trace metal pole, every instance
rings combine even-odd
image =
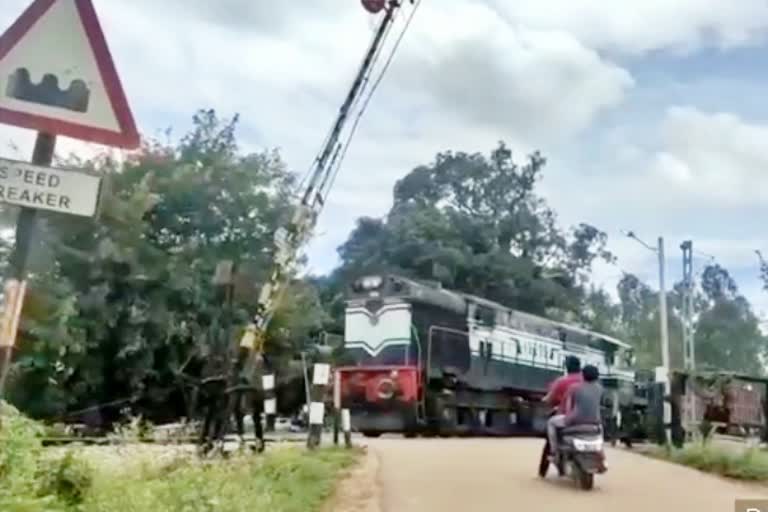
[[[666,299],[665,274],[665,268],[664,245],[663,237],[658,237],[658,244],[659,270],[659,296],[660,318],[661,352],[662,366],[668,371],[670,367],[669,345],[668,332],[667,308]]]
[[[665,278],[665,268],[664,245],[663,237],[659,237],[658,242],[659,274],[659,296],[660,318],[661,353],[662,365],[659,372],[657,370],[657,382],[663,382],[664,394],[662,401],[663,410],[664,438],[660,440],[663,444],[667,444],[670,437],[668,430],[671,425],[671,404],[669,400],[671,396],[670,381],[670,365],[667,312]]]
[[[684,361],[686,370],[691,370],[695,369],[695,353],[693,345],[693,312],[692,308],[693,288],[692,261],[692,241],[685,241],[681,246],[683,254],[683,283],[684,287],[683,306],[683,329]]]
[[[12,279],[22,282],[26,276],[26,267],[36,219],[37,210],[29,208],[21,207],[17,220],[14,248],[10,256],[6,279]],[[31,163],[40,166],[50,166],[53,160],[56,141],[56,136],[48,133],[38,132],[33,151]],[[2,346],[0,350],[0,406],[1,406],[6,381],[10,368],[13,350],[13,346]]]
[[[693,326],[693,274],[692,241],[686,241],[681,244],[683,264],[683,279],[684,289],[682,314],[683,332],[684,364],[687,374],[684,404],[685,408],[683,416],[685,429],[692,433],[697,422],[696,399],[694,392],[695,388],[693,384],[695,377],[694,373],[695,365],[694,333]]]

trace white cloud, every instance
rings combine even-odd
[[[397,78],[412,89],[421,91],[433,103],[436,110],[455,112],[466,122],[478,124],[531,141],[552,140],[562,135],[570,135],[589,126],[596,115],[621,103],[626,92],[634,83],[627,71],[604,59],[566,32],[557,30],[537,30],[513,25],[503,20],[493,10],[478,3],[461,2],[448,12],[443,4],[423,8],[421,30],[411,38],[410,51],[401,57]]]
[[[701,200],[714,201],[721,207],[743,208],[750,204],[761,203],[768,200],[768,144],[768,124],[749,122],[729,113],[707,113],[691,107],[674,107],[669,109],[662,127],[664,150],[656,155],[652,168],[667,184],[671,193],[685,194],[691,200]]]
[[[534,28],[567,31],[591,47],[602,49],[636,54],[661,49],[689,51],[705,46],[714,46],[724,48],[752,44],[762,41],[768,29],[768,4],[761,0],[740,0],[732,2],[717,0],[652,0],[629,2],[619,2],[612,0],[540,0],[536,2],[514,2],[506,0],[489,0],[506,18],[515,23]]]

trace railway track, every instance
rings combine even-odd
[[[47,447],[77,444],[102,446],[142,444],[165,446],[182,445],[195,445],[199,443],[199,438],[196,436],[187,436],[177,437],[170,439],[118,439],[107,437],[89,437],[67,436],[49,437],[42,437],[42,445]],[[263,438],[266,444],[285,443],[306,443],[306,434],[303,435],[270,437]],[[235,436],[228,436],[224,441],[228,443],[240,443],[241,440]],[[244,443],[256,443],[258,440],[254,437],[243,437]]]

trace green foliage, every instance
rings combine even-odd
[[[44,431],[34,422],[8,406],[3,408],[2,442],[0,446],[0,509],[4,512],[112,512],[118,510],[127,512],[164,511],[215,512],[244,511],[310,512],[318,509],[330,495],[342,471],[353,463],[359,454],[358,450],[326,449],[310,452],[289,448],[277,448],[260,457],[244,456],[223,460],[203,462],[192,456],[179,455],[163,462],[154,457],[150,463],[144,459],[131,460],[132,451],[112,454],[118,457],[112,466],[104,460],[106,453],[99,452],[99,463],[93,467],[78,450],[71,450],[59,457],[44,453],[38,436]]]
[[[41,511],[64,512],[67,506],[80,503],[91,485],[92,475],[90,466],[72,453],[68,453],[62,458],[46,458],[40,439],[44,431],[40,425],[24,416],[11,406],[3,403],[0,451],[0,478],[3,484],[0,488],[0,510],[12,512]]]
[[[72,506],[83,502],[93,483],[93,471],[90,465],[76,455],[73,451],[69,451],[61,458],[46,460],[38,470],[39,493],[44,496],[55,496],[63,503]]]
[[[764,290],[768,291],[768,263],[765,259],[761,251],[757,251],[757,255],[759,260],[760,268],[760,277],[763,282],[763,286]]]
[[[765,373],[760,358],[768,353],[768,339],[759,330],[759,321],[747,299],[740,294],[737,285],[726,269],[718,265],[708,265],[703,271],[699,286],[694,289],[694,327],[697,367],[703,369],[722,370],[757,375]],[[638,364],[642,367],[658,366],[661,362],[660,346],[658,293],[633,275],[626,274],[618,284],[619,305],[616,310],[595,299],[591,301],[596,308],[602,308],[603,317],[600,322],[616,325],[614,333],[636,347]],[[667,295],[671,362],[674,367],[683,367],[682,314],[683,287],[681,283],[677,283]],[[606,320],[605,315],[613,315],[613,320]]]
[[[116,420],[124,407],[155,421],[168,421],[190,414],[184,399],[182,373],[200,374],[196,357],[215,369],[226,361],[225,354],[253,312],[260,285],[267,277],[274,248],[274,232],[291,215],[294,180],[275,151],[241,155],[235,138],[237,119],[222,120],[211,110],[197,113],[192,130],[176,145],[148,142],[121,166],[105,157],[86,162],[70,159],[67,164],[101,173],[105,183],[100,214],[94,219],[42,214],[38,229],[40,237],[32,258],[33,279],[22,319],[20,348],[11,379],[11,399],[34,417],[65,418],[69,412],[88,410],[85,418],[96,425]],[[280,357],[291,357],[293,348],[324,323],[323,312],[308,286],[297,286],[285,297],[286,310],[279,312],[266,349]],[[231,304],[211,280],[218,262],[230,259],[237,266],[238,276]],[[99,404],[115,403],[110,408],[99,410]]]
[[[706,367],[750,374],[763,374],[765,370],[761,362],[761,356],[768,354],[768,339],[760,332],[759,321],[746,298],[740,295],[736,283],[726,270],[718,265],[711,265],[703,270],[701,292],[698,298],[699,317],[696,327],[696,341],[697,357]]]
[[[24,416],[7,403],[1,403],[0,418],[2,422],[0,448],[0,480],[2,484],[0,488],[0,503],[10,495],[23,496],[34,496],[36,491],[36,477],[39,462],[42,456],[42,447],[38,437],[42,430],[39,425]]]
[[[480,295],[516,308],[536,313],[558,310],[576,312],[580,310],[591,265],[598,258],[613,259],[605,247],[606,235],[586,223],[565,231],[557,225],[555,214],[535,190],[546,160],[538,153],[531,154],[523,165],[516,164],[509,149],[501,142],[489,155],[446,152],[438,154],[432,165],[418,167],[397,183],[394,193],[394,204],[385,221],[363,218],[345,243],[338,249],[343,263],[333,277],[335,281],[344,282],[364,272],[393,270],[418,278],[440,281],[446,287]]]
[[[116,510],[131,512],[157,511],[220,512],[258,511],[283,512],[310,512],[318,509],[330,495],[341,471],[355,461],[358,452],[338,449],[322,450],[311,453],[289,448],[272,450],[262,457],[247,457],[202,464],[196,460],[183,461],[173,467],[166,467],[161,471],[149,471],[134,475],[124,475],[119,480],[104,478],[81,507],[84,512],[110,512]]]
[[[711,444],[699,443],[687,446],[682,449],[660,450],[654,453],[656,456],[703,471],[741,480],[768,482],[768,454],[755,448],[742,450],[737,448],[728,448]]]

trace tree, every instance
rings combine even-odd
[[[522,166],[512,160],[512,152],[502,142],[488,155],[447,152],[438,154],[433,164],[417,167],[395,185],[393,206],[385,220],[360,218],[357,227],[339,250],[342,264],[334,276],[344,281],[363,272],[396,271],[412,277],[439,281],[447,287],[479,295],[525,311],[543,313],[553,309],[578,311],[585,295],[591,266],[596,258],[613,258],[605,248],[606,235],[592,226],[582,224],[566,232],[557,225],[555,213],[536,192],[535,187],[546,161],[539,153],[531,154]]]
[[[760,268],[760,277],[763,282],[763,286],[764,290],[768,291],[768,264],[762,255],[761,251],[756,251],[759,260]]]
[[[708,265],[703,272],[699,287],[695,288],[693,300],[697,368],[734,371],[758,375],[764,372],[761,361],[768,351],[768,339],[759,331],[759,323],[748,301],[738,293],[738,287],[726,269],[718,265]],[[634,346],[637,352],[638,366],[647,368],[661,364],[660,345],[658,295],[635,276],[628,274],[621,279],[618,285],[620,315],[619,326],[614,332]],[[675,283],[672,291],[667,293],[670,358],[672,367],[683,368],[682,309],[683,283]],[[613,309],[603,304],[602,314],[609,317]],[[603,325],[611,321],[602,318]]]
[[[293,178],[275,152],[240,155],[235,138],[237,119],[221,120],[211,110],[197,113],[192,131],[175,146],[149,141],[121,167],[107,159],[70,163],[102,174],[106,184],[100,216],[90,219],[43,214],[29,302],[24,314],[20,353],[15,364],[13,400],[35,416],[53,416],[90,406],[123,400],[143,412],[166,412],[169,419],[186,413],[179,393],[180,373],[188,368],[191,356],[202,350],[210,355],[208,363],[224,362],[223,356],[252,313],[260,283],[265,281],[271,263],[274,231],[292,212],[291,197]],[[271,332],[267,349],[279,359],[289,358],[298,340],[309,336],[325,320],[311,286],[291,286]],[[223,260],[232,260],[240,271],[240,285],[230,308],[211,280],[217,264]]]
[[[768,353],[768,340],[759,330],[759,321],[746,298],[739,294],[737,285],[726,269],[715,264],[705,267],[701,281],[701,294],[695,334],[697,361],[701,366],[750,374],[761,375],[766,371],[762,362]]]

